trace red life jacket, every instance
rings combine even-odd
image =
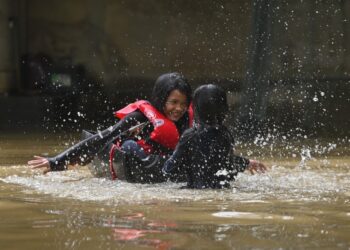
[[[175,149],[180,137],[179,133],[173,121],[169,120],[166,116],[161,113],[147,101],[141,100],[134,103],[130,104],[114,113],[117,118],[121,119],[128,114],[137,110],[141,111],[147,118],[152,124],[154,128],[150,135],[150,139],[155,142],[167,148],[171,149]],[[147,144],[145,140],[142,139],[137,142],[148,154],[153,152],[151,145]],[[188,110],[189,118],[189,127],[191,127],[193,122],[193,110],[191,105]]]

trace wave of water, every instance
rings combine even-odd
[[[51,195],[55,197],[70,198],[83,201],[93,201],[102,202],[108,204],[152,203],[156,201],[177,201],[181,202],[202,200],[209,201],[218,200],[247,202],[251,201],[258,202],[268,202],[269,199],[290,200],[331,200],[340,195],[350,196],[350,175],[348,170],[324,169],[306,169],[296,168],[292,169],[280,166],[275,166],[271,168],[269,172],[265,174],[251,175],[248,173],[243,173],[239,175],[236,181],[232,183],[232,188],[224,190],[202,190],[180,189],[185,183],[137,184],[92,177],[87,169],[73,170],[62,172],[52,172],[45,175],[38,174],[34,174],[30,171],[26,171],[27,167],[23,166],[15,166],[16,174],[11,174],[1,178],[0,181],[10,184],[15,184],[25,187],[25,192],[41,193]]]

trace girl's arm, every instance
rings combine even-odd
[[[184,159],[185,155],[184,154],[185,150],[184,146],[182,146],[179,144],[176,148],[172,155],[170,157],[164,164],[162,170],[162,172],[165,174],[169,174],[174,171],[180,168],[180,166],[182,166]]]
[[[233,155],[232,156],[231,158],[234,166],[238,173],[239,172],[244,172],[246,169],[250,171],[251,174],[258,173],[262,173],[266,172],[267,168],[266,167],[263,163],[258,162],[257,160],[249,159],[239,156]]]
[[[171,174],[169,173],[176,171],[174,170],[178,170],[187,163],[188,163],[189,154],[191,154],[190,143],[190,134],[188,129],[181,137],[175,149],[175,150],[168,160],[164,163],[162,170],[164,174]]]
[[[250,160],[246,158],[232,154],[231,157],[231,161],[234,168],[237,172],[244,172],[246,170],[250,163]]]
[[[267,170],[266,166],[262,163],[258,161],[254,160],[250,159],[252,160],[249,160],[249,166],[248,164],[247,168],[250,172],[251,174],[258,173],[265,173]]]
[[[61,153],[55,157],[47,158],[36,156],[34,160],[28,161],[28,165],[33,169],[38,168],[43,168],[45,173],[51,171],[58,171],[65,170],[68,165],[73,165],[77,164],[81,165],[85,165],[91,162],[98,152],[100,151],[116,137],[122,132],[139,123],[147,121],[147,119],[140,111],[136,111],[131,113],[121,120],[115,125],[100,132],[84,140],[79,142],[70,148]]]

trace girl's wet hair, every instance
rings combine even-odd
[[[221,125],[223,122],[229,109],[228,107],[227,98],[225,91],[220,87],[216,85],[212,84],[204,85],[197,88],[194,93],[193,102],[194,110],[197,122],[206,124],[211,125]]]
[[[151,103],[155,107],[161,112],[162,112],[168,97],[173,90],[178,90],[187,97],[187,102],[189,106],[192,98],[192,90],[187,80],[183,75],[179,73],[174,72],[172,73],[167,73],[159,76],[155,83],[152,93]]]

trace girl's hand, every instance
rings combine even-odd
[[[35,169],[40,168],[44,169],[43,172],[43,174],[47,174],[46,173],[51,171],[50,166],[50,164],[47,158],[39,156],[34,156],[34,159],[29,161],[28,162],[28,166],[29,164],[30,168]]]
[[[259,162],[255,160],[249,160],[250,162],[247,168],[250,172],[251,174],[258,173],[265,173],[267,170],[266,166],[262,163]]]

